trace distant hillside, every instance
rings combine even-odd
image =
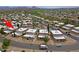
[[[65,9],[79,9],[79,7],[63,7],[65,6],[62,7],[58,7],[60,8],[56,7],[57,8],[53,7],[55,8],[52,7],[50,8],[50,6],[46,7],[47,6],[0,6],[0,10],[9,10],[18,9],[62,9],[60,10]]]

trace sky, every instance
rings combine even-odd
[[[72,8],[79,7],[79,6],[37,6],[40,8]]]
[[[79,6],[79,0],[0,0],[0,6]]]

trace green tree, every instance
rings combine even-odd
[[[79,27],[79,24],[75,24],[76,27]]]
[[[48,32],[50,32],[49,24],[48,23],[47,28]]]
[[[49,41],[48,36],[45,36],[44,41],[46,45],[48,41]]]
[[[18,29],[20,26],[18,23],[17,25]]]
[[[6,34],[4,32],[4,28],[1,28],[0,31],[1,34]]]
[[[79,17],[77,17],[78,18],[79,20]]]
[[[66,24],[70,23],[70,20],[68,18],[64,18],[63,20],[62,18],[62,22],[64,22]]]
[[[33,28],[35,28],[37,26],[35,22],[31,23],[33,24]]]
[[[4,40],[3,38],[2,49],[7,49],[8,48],[10,44],[10,40],[5,38]]]

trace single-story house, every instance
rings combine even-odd
[[[71,30],[74,26],[75,25],[67,24],[63,26],[62,25],[62,29],[65,31],[63,32],[70,32]]]
[[[72,36],[79,37],[79,27],[74,27],[71,31],[70,33]]]
[[[63,33],[59,30],[50,30],[52,35],[52,36],[56,42],[64,42],[66,39]]]
[[[35,39],[36,35],[37,29],[28,29],[26,32],[26,34],[22,36],[28,39],[30,38],[31,39]]]
[[[4,29],[4,31],[7,35],[8,34],[12,32],[12,30],[8,29]]]
[[[16,30],[15,34],[16,36],[20,36],[24,34],[27,29],[28,28],[18,28],[20,29]]]
[[[46,37],[47,35],[48,37],[48,30],[46,29],[39,29],[38,39],[39,37],[41,39]]]

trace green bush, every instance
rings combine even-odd
[[[67,24],[69,23],[69,19],[65,18],[61,20],[63,21],[61,22],[65,22],[63,23]]]
[[[79,24],[74,25],[77,27],[79,27]]]
[[[3,38],[3,42],[2,47],[3,49],[7,49],[10,44],[10,40],[9,40],[5,38],[4,40]]]
[[[48,36],[47,35],[44,39],[45,44],[47,44],[47,43],[49,40]]]
[[[1,34],[5,34],[6,33],[2,30],[5,28],[1,28],[0,31]]]

